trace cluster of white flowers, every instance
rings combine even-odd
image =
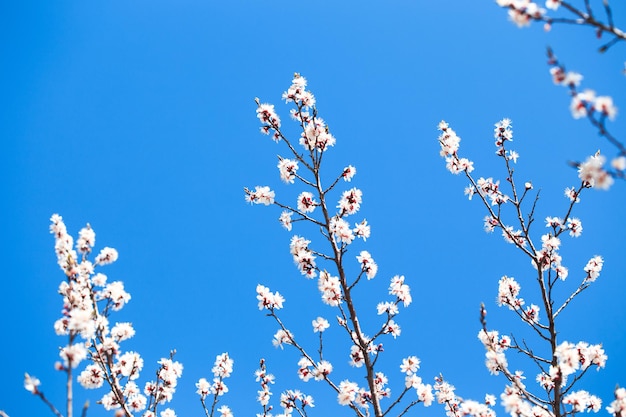
[[[329,130],[323,119],[316,117],[308,122],[305,126],[305,128],[301,135],[300,144],[309,151],[315,151],[324,152],[328,147],[335,146],[336,140]]]
[[[339,404],[344,406],[348,405],[355,404],[363,408],[368,408],[371,394],[363,388],[360,388],[357,383],[347,380],[343,380],[339,385],[339,391],[337,397]]]
[[[280,175],[280,179],[284,182],[293,184],[297,174],[298,166],[298,161],[279,157],[279,161],[278,165]]]
[[[575,119],[590,117],[595,125],[600,126],[601,135],[607,134],[604,127],[605,118],[614,120],[617,114],[617,108],[610,96],[597,96],[594,90],[588,89],[581,91],[578,88],[583,77],[580,73],[565,70],[551,51],[549,51],[550,72],[555,84],[569,88],[572,96],[570,107],[572,115]],[[588,182],[587,186],[594,186],[598,188],[607,189],[613,184],[613,177],[601,167],[606,160],[597,153],[594,160],[588,159],[585,164],[585,171],[581,173],[581,179]],[[626,168],[626,156],[622,153],[611,160],[611,166],[617,175],[622,177]]]
[[[157,372],[157,380],[146,383],[144,390],[144,393],[152,397],[155,404],[162,404],[171,401],[176,389],[178,380],[182,375],[183,367],[180,362],[174,361],[170,358],[163,358],[158,362],[161,366]]]
[[[290,243],[290,252],[298,268],[303,275],[308,278],[313,278],[317,276],[317,269],[315,261],[315,257],[308,247],[310,241],[298,236],[293,236]]]
[[[118,253],[114,248],[105,247],[95,256],[94,263],[88,260],[96,240],[96,234],[89,224],[80,230],[75,251],[73,241],[61,217],[56,214],[51,217],[50,231],[55,237],[55,249],[59,265],[68,278],[59,285],[59,293],[63,298],[63,317],[56,321],[54,327],[57,335],[69,335],[70,344],[60,349],[61,362],[56,363],[56,369],[69,372],[87,358],[91,361],[79,374],[77,380],[86,389],[101,388],[106,382],[111,388],[99,401],[106,410],[123,409],[125,414],[144,411],[143,417],[156,416],[152,405],[163,404],[171,400],[182,372],[182,364],[166,358],[161,359],[156,381],[146,382],[143,393],[136,382],[144,365],[142,357],[136,352],[122,350],[119,344],[135,336],[135,330],[130,322],[115,323],[111,328],[108,319],[110,313],[122,309],[131,298],[120,281],[107,283],[106,275],[95,272],[95,268],[115,262],[118,258]],[[38,393],[38,380],[27,376],[24,387],[34,394]],[[167,409],[160,412],[161,417],[176,417],[173,410]],[[84,341],[76,341],[76,336],[80,336]]]
[[[499,6],[509,8],[508,14],[510,19],[519,27],[529,26],[532,20],[540,19],[545,15],[546,10],[542,8],[536,3],[529,0],[495,0]],[[559,0],[546,0],[546,6],[555,10],[555,7],[558,7]]]
[[[279,329],[275,334],[273,338],[272,342],[275,347],[280,347],[281,349],[283,348],[283,344],[293,344],[293,336],[290,331],[282,329]]]
[[[477,192],[490,200],[492,205],[499,205],[507,203],[509,201],[509,197],[500,191],[499,181],[494,181],[493,178],[486,178],[481,177],[476,181],[477,189],[473,186],[466,188],[465,194],[469,195],[470,201],[472,195]]]
[[[506,412],[513,416],[524,416],[547,417],[552,417],[553,415],[550,411],[543,407],[532,404],[525,399],[523,390],[524,386],[519,378],[515,383],[507,386],[500,397]]]
[[[585,371],[591,366],[595,366],[599,369],[604,367],[606,363],[607,357],[601,345],[591,345],[585,342],[580,342],[575,345],[569,342],[563,342],[556,347],[555,356],[558,361],[556,366],[550,366],[548,373],[543,373],[538,374],[536,380],[544,389],[552,389],[556,386],[564,387],[567,383],[567,378],[580,370]],[[572,396],[572,402],[568,402],[576,407],[584,396],[582,394]],[[590,404],[595,402],[591,400]],[[600,403],[597,404],[599,409]]]
[[[561,264],[562,258],[558,253],[561,242],[559,238],[550,233],[541,236],[542,244],[542,249],[536,253],[536,260],[532,261],[534,266],[538,268],[542,271],[545,271],[551,268],[561,280],[565,280],[569,273],[567,268]],[[555,218],[548,218],[548,219],[552,220]]]
[[[389,288],[389,294],[396,297],[398,302],[402,301],[405,307],[411,304],[412,300],[412,297],[410,293],[410,288],[405,282],[405,277],[403,276],[395,275],[391,280]]]
[[[314,401],[312,397],[301,392],[297,390],[288,390],[280,394],[280,404],[283,409],[283,417],[291,416],[294,410],[304,409],[306,407],[314,407]]]
[[[512,310],[516,310],[522,307],[525,303],[522,298],[518,298],[521,288],[520,284],[516,281],[513,277],[503,276],[499,281],[498,293],[497,302],[499,306],[506,305]]]
[[[600,256],[595,256],[590,259],[584,269],[587,274],[585,281],[589,282],[593,282],[598,278],[603,266],[603,258]]]
[[[432,386],[429,384],[424,384],[419,376],[416,376],[420,366],[420,360],[414,356],[410,356],[403,359],[400,368],[401,372],[405,374],[405,387],[415,389],[419,402],[422,402],[427,407],[431,405],[434,399],[434,395],[432,391]]]
[[[386,386],[388,383],[388,378],[381,372],[376,372],[374,379],[375,390],[378,397],[381,398],[388,398],[391,394],[391,389]]]
[[[340,200],[339,201],[337,208],[339,208],[339,217],[346,215],[351,215],[356,213],[360,209],[360,205],[362,201],[362,191],[356,188],[352,188],[352,189],[344,191]]]
[[[217,354],[212,370],[213,376],[213,382],[209,382],[206,378],[200,378],[196,384],[195,383],[197,389],[196,393],[200,396],[202,404],[205,409],[205,412],[208,412],[205,402],[206,397],[211,393],[213,396],[213,409],[218,402],[218,397],[222,396],[228,392],[228,387],[223,380],[231,376],[234,362],[230,357],[228,353],[223,353],[218,355]],[[232,411],[230,409],[227,405],[222,405],[217,410],[220,414],[221,417],[233,417]]]
[[[578,203],[580,202],[579,191],[578,191],[573,187],[567,187],[564,192],[564,194],[571,202]]]
[[[367,279],[372,279],[376,276],[378,269],[378,265],[376,264],[368,251],[361,251],[359,255],[356,257],[358,261],[361,265],[361,271],[366,274]]]
[[[510,243],[520,247],[526,247],[527,241],[522,231],[523,230],[514,230],[512,226],[506,226],[502,228],[502,236],[507,243]],[[485,230],[487,227],[487,223],[485,223]]]
[[[279,221],[284,228],[289,231],[293,230],[292,229],[292,218],[293,212],[288,211],[284,210],[281,214],[279,218]]]
[[[365,358],[363,354],[362,350],[359,346],[355,345],[352,345],[350,349],[350,362],[349,362],[351,366],[358,368],[362,367],[365,363]]]
[[[256,289],[259,310],[266,309],[272,311],[281,309],[285,300],[283,296],[278,292],[272,293],[269,288],[259,284]]]
[[[280,141],[280,134],[278,130],[281,126],[281,122],[279,117],[274,109],[274,105],[268,104],[261,104],[259,103],[256,111],[258,119],[264,124],[261,128],[261,132],[265,134],[269,134],[273,130],[274,132],[272,138],[276,141]],[[258,104],[258,98],[257,101]]]
[[[350,182],[356,173],[356,169],[354,166],[350,165],[343,169],[342,177],[346,182]]]
[[[24,383],[24,388],[29,392],[35,395],[39,394],[39,387],[41,383],[39,379],[26,373],[25,372]]]
[[[314,364],[311,360],[303,356],[298,362],[298,375],[300,379],[306,382],[313,378],[314,380],[319,381],[324,380],[332,372],[333,368],[332,364],[326,360],[322,360]]]
[[[591,412],[589,411],[597,412],[601,409],[601,400],[596,396],[589,394],[589,392],[583,390],[579,390],[571,393],[567,395],[563,398],[563,403],[571,406],[574,413],[579,412]]]
[[[313,193],[305,191],[300,194],[297,199],[297,207],[300,212],[305,213],[312,213],[319,204],[314,198]]]
[[[617,388],[615,391],[615,399],[610,405],[607,409],[608,412],[616,416],[621,416],[626,415],[626,388]]]
[[[330,219],[329,226],[329,230],[334,239],[342,244],[348,245],[357,237],[361,238],[365,241],[370,237],[371,231],[370,227],[365,219],[360,223],[356,223],[354,228],[351,229],[349,223],[340,217],[339,216],[335,216]]]
[[[299,107],[309,108],[315,106],[315,99],[312,93],[306,90],[307,81],[304,77],[297,73],[295,73],[292,82],[292,84],[287,91],[284,92],[282,96],[286,103],[293,102]]]
[[[496,154],[499,156],[503,156],[513,161],[515,164],[519,156],[516,151],[509,151],[505,150],[505,142],[513,140],[513,133],[510,119],[506,118],[495,124],[494,135],[495,141],[495,145],[497,149]]]
[[[596,154],[587,158],[585,162],[581,163],[578,168],[578,174],[580,179],[584,182],[586,186],[598,188],[607,190],[612,185],[614,181],[611,175],[603,168],[606,158],[598,153],[597,152]]]
[[[505,352],[511,345],[511,341],[509,337],[505,335],[499,337],[499,333],[496,331],[486,331],[482,328],[477,335],[479,339],[486,349],[486,366],[490,373],[497,376],[499,372],[507,368],[508,364],[505,354]]]
[[[269,404],[270,398],[272,394],[270,388],[270,384],[274,384],[275,380],[274,375],[267,373],[265,363],[266,362],[262,359],[260,364],[260,368],[255,372],[256,380],[261,386],[261,390],[258,391],[257,401],[266,409]]]
[[[322,333],[323,332],[330,327],[330,326],[329,322],[325,319],[321,317],[318,317],[318,318],[312,321],[313,331],[316,332]]]
[[[472,162],[466,158],[458,158],[458,151],[461,139],[451,127],[445,121],[441,121],[438,126],[438,130],[442,132],[438,138],[441,147],[440,154],[446,161],[446,167],[452,174],[458,174],[461,172],[465,172],[469,173],[473,171],[473,162]]]
[[[254,191],[248,189],[244,189],[246,195],[245,197],[246,201],[252,204],[260,204],[269,205],[274,203],[275,193],[267,186],[256,186]]]
[[[335,216],[330,219],[329,226],[329,230],[334,240],[343,244],[351,244],[355,237],[354,231],[350,227],[349,223],[340,217]]]
[[[320,273],[318,284],[318,288],[321,293],[321,297],[323,302],[331,306],[338,306],[342,302],[343,298],[340,281],[338,277],[332,276],[325,270]]]
[[[446,414],[449,417],[460,417],[460,410],[462,402],[462,399],[456,396],[454,386],[450,384],[441,377],[436,377],[434,386],[436,399],[439,404],[445,404]]]
[[[577,87],[579,87],[583,77],[580,73],[570,71],[566,72],[564,68],[558,62],[555,56],[552,55],[550,61],[552,65],[549,70],[554,83],[568,88],[573,92],[570,107],[572,115],[576,119],[584,117],[597,112],[603,116],[613,120],[617,114],[617,110],[610,96],[596,96],[595,91],[588,89],[581,91],[577,91]]]

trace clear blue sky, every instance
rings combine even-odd
[[[466,181],[448,174],[438,154],[436,123],[445,118],[462,138],[462,152],[475,161],[477,176],[504,178],[493,152],[492,125],[505,116],[514,120],[514,147],[520,154],[517,175],[542,188],[537,219],[564,214],[563,188],[577,183],[576,172],[565,164],[600,150],[611,156],[613,151],[585,121],[570,118],[567,91],[552,84],[545,61],[545,45],[551,45],[567,67],[584,73],[584,86],[612,95],[623,114],[626,110],[626,80],[622,74],[625,44],[600,56],[592,30],[557,26],[548,34],[538,25],[520,31],[492,1],[287,2],[283,1],[25,1],[0,5],[0,141],[0,212],[5,220],[0,241],[4,300],[0,305],[1,351],[5,361],[0,387],[0,407],[12,417],[48,414],[46,407],[22,388],[24,371],[40,377],[44,392],[61,408],[64,378],[51,369],[65,340],[55,336],[52,326],[62,308],[56,290],[63,276],[56,263],[48,222],[52,213],[61,213],[74,236],[88,221],[97,232],[97,247],[117,247],[121,260],[105,269],[111,280],[123,280],[133,299],[116,319],[133,322],[138,333],[125,347],[143,354],[146,364],[141,381],[151,378],[156,361],[174,347],[185,368],[173,406],[180,416],[202,415],[193,384],[202,376],[209,377],[215,355],[228,350],[236,363],[226,401],[238,417],[258,412],[253,372],[262,356],[279,379],[273,391],[296,387],[316,395],[317,411],[349,415],[349,409],[337,409],[335,395],[316,394],[321,386],[297,382],[295,352],[277,350],[270,344],[276,326],[256,308],[255,287],[260,282],[286,295],[285,317],[297,335],[309,336],[310,321],[321,314],[332,320],[335,314],[320,303],[315,284],[300,277],[288,252],[290,235],[276,222],[280,209],[245,205],[243,186],[271,185],[279,198],[299,192],[279,182],[276,155],[287,151],[259,134],[253,97],[276,104],[285,124],[289,125],[288,108],[279,102],[295,71],[307,77],[320,111],[338,140],[328,159],[335,166],[355,165],[358,172],[352,184],[364,190],[362,214],[372,226],[372,238],[354,249],[370,251],[380,266],[379,277],[359,294],[364,309],[381,300],[391,275],[404,274],[412,287],[415,304],[398,316],[403,336],[387,343],[388,376],[397,378],[400,359],[412,353],[423,359],[421,376],[428,381],[441,372],[458,388],[459,395],[479,399],[487,392],[500,395],[504,380],[490,376],[484,366],[484,349],[477,339],[479,303],[486,302],[491,326],[505,332],[519,328],[511,312],[494,306],[498,279],[504,274],[518,277],[524,288],[532,288],[530,263],[497,236],[482,231],[483,208],[462,196]],[[598,254],[606,258],[602,277],[565,312],[562,340],[602,343],[610,359],[605,370],[591,373],[581,386],[609,401],[616,383],[625,384],[626,361],[626,259],[624,255],[626,186],[622,181],[609,192],[589,191],[574,213],[583,220],[584,232],[578,240],[564,239],[564,264],[569,266],[572,289],[589,257]],[[78,389],[76,405],[91,397],[90,417],[109,415],[93,402],[103,394]],[[625,140],[625,118],[622,114],[609,126]],[[336,351],[336,367],[347,368],[347,347]],[[615,20],[626,27],[625,6],[615,7]],[[442,415],[442,408],[434,406],[420,415]]]

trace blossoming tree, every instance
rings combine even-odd
[[[318,294],[310,296],[326,309],[331,307],[335,317],[318,317],[310,323],[290,323],[286,297],[262,284],[256,286],[258,308],[277,325],[272,344],[294,350],[298,356],[296,369],[303,388],[316,382],[326,387],[329,397],[314,398],[297,387],[283,391],[274,402],[271,388],[276,379],[262,357],[255,375],[259,386],[257,398],[260,416],[309,415],[316,402],[333,400],[356,417],[419,414],[416,405],[442,404],[447,415],[493,417],[497,397],[488,393],[480,402],[457,396],[455,387],[441,375],[418,376],[420,361],[415,355],[384,359],[386,344],[401,336],[399,311],[413,303],[408,279],[401,275],[391,277],[386,291],[375,306],[358,303],[359,290],[378,277],[378,266],[370,252],[353,248],[370,238],[371,228],[365,219],[352,220],[359,212],[364,197],[361,189],[344,185],[352,181],[357,171],[351,164],[334,173],[324,163],[336,140],[326,122],[319,116],[314,95],[307,88],[306,79],[297,73],[282,98],[293,106],[291,116],[299,131],[293,140],[273,105],[256,101],[261,130],[283,148],[277,166],[282,182],[301,188],[294,202],[279,198],[268,185],[245,189],[246,202],[281,208],[279,220],[285,230],[301,229],[290,240],[290,251],[298,271],[305,279],[316,280]],[[459,153],[460,138],[446,122],[439,123],[441,152],[451,173],[465,176],[470,185],[464,190],[469,199],[479,200],[485,211],[484,227],[487,232],[497,231],[529,261],[530,278],[516,279],[506,274],[498,280],[497,303],[511,311],[512,316],[527,326],[529,338],[489,329],[486,306],[481,306],[477,337],[486,349],[485,364],[491,374],[503,376],[507,383],[499,394],[502,406],[511,416],[562,417],[582,412],[597,412],[603,408],[599,395],[577,388],[588,371],[602,369],[608,359],[600,341],[568,340],[560,337],[560,326],[565,308],[575,308],[575,302],[599,277],[605,260],[594,254],[579,271],[571,273],[561,257],[562,240],[581,236],[583,227],[574,210],[591,187],[608,189],[616,178],[625,178],[626,150],[605,124],[617,115],[612,98],[579,89],[582,75],[568,71],[549,49],[550,72],[555,83],[567,87],[572,95],[571,110],[574,118],[587,118],[618,152],[607,170],[603,154],[596,153],[577,165],[578,183],[565,189],[566,202],[540,225],[535,213],[539,200],[533,184],[514,176],[519,154],[508,147],[513,138],[511,120],[501,120],[494,129],[496,152],[504,167],[504,180],[473,176],[474,162]],[[183,370],[173,351],[159,361],[154,378],[138,385],[145,364],[139,353],[122,349],[122,343],[134,336],[135,330],[130,322],[113,322],[113,314],[123,308],[131,297],[120,280],[111,282],[99,269],[117,259],[117,250],[105,248],[92,258],[96,234],[88,224],[74,241],[59,214],[50,219],[58,263],[65,277],[58,289],[63,301],[62,317],[54,323],[55,332],[67,340],[55,368],[65,375],[66,394],[65,415],[45,394],[38,378],[25,374],[24,388],[40,398],[56,417],[74,417],[73,393],[75,380],[85,389],[106,389],[97,402],[117,416],[175,417],[174,410],[166,407],[174,395]],[[565,1],[549,0],[544,6],[554,12],[564,9],[574,17],[555,17],[530,0],[497,0],[499,5],[508,9],[510,18],[521,27],[540,20],[549,28],[559,22],[593,27],[597,34],[612,37],[600,48],[603,52],[626,37],[615,25],[608,2],[603,2],[605,21],[597,17],[588,1],[580,9]],[[211,378],[201,378],[194,384],[205,416],[231,417],[234,413],[223,398],[230,391],[226,382],[233,372],[234,360],[227,352],[216,355]],[[626,414],[626,389],[617,388],[614,401],[604,408],[616,417]],[[297,336],[306,328],[318,338],[313,345]],[[526,360],[521,370],[510,364],[512,352]],[[522,289],[533,286],[539,296],[522,296]],[[332,364],[345,360],[352,366],[347,372]],[[376,320],[366,320],[368,311],[375,312]],[[327,335],[332,331],[342,340],[331,339]]]

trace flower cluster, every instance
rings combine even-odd
[[[431,384],[425,384],[422,382],[422,378],[416,375],[420,365],[420,360],[414,356],[410,356],[403,359],[400,368],[401,372],[405,374],[405,388],[408,389],[412,388],[415,389],[418,400],[424,404],[427,407],[431,405],[434,399]]]
[[[558,250],[561,244],[561,240],[551,233],[541,235],[542,247],[537,253],[535,259],[533,259],[533,263],[539,270],[544,271],[551,269],[556,273],[556,276],[562,280],[566,279],[568,275],[568,269],[562,265],[562,257],[558,254]],[[568,223],[574,225],[571,227],[576,227],[580,222]],[[560,233],[561,229],[560,227],[557,233]],[[547,218],[551,220],[555,218]],[[549,223],[547,227],[551,227]],[[581,226],[579,230],[583,230]]]
[[[313,398],[309,395],[304,394],[297,390],[288,390],[280,394],[280,404],[284,411],[283,415],[288,416],[292,415],[293,411],[303,409],[306,407],[314,407],[314,402]]]
[[[551,49],[548,49],[548,62],[550,66],[550,70],[554,83],[568,88],[572,97],[570,107],[572,115],[575,119],[586,118],[598,129],[600,135],[605,137],[621,151],[611,162],[611,167],[614,171],[610,173],[603,168],[606,159],[598,153],[583,163],[578,165],[580,178],[586,182],[586,186],[607,189],[613,184],[613,177],[625,178],[626,164],[626,149],[623,144],[610,134],[606,126],[606,119],[614,120],[617,114],[617,108],[610,96],[598,96],[592,89],[579,90],[583,76],[577,72],[567,71],[554,54]]]
[[[269,134],[271,130],[273,133],[272,138],[276,141],[280,141],[280,134],[278,130],[281,126],[281,122],[279,117],[276,113],[274,109],[274,105],[266,104],[260,104],[257,99],[258,106],[257,111],[257,116],[263,124],[261,128],[261,132],[265,134]]]
[[[289,183],[293,184],[297,174],[298,166],[298,161],[285,158],[279,158],[278,166],[281,180],[285,182],[285,183]]]
[[[159,361],[160,367],[157,372],[157,377],[156,381],[147,382],[143,392],[151,398],[151,404],[162,404],[171,401],[176,389],[178,380],[182,375],[183,367],[180,362],[174,361],[170,358],[163,358]]]
[[[441,133],[438,138],[441,148],[440,155],[446,159],[446,167],[451,173],[456,174],[463,172],[469,173],[473,171],[473,162],[465,158],[459,158],[457,153],[460,145],[460,137],[456,133],[445,121],[441,121],[438,126],[438,129]]]
[[[360,388],[357,383],[347,380],[343,380],[339,385],[339,390],[337,397],[339,404],[344,406],[351,405],[355,404],[363,408],[368,408],[369,406],[370,395],[364,388]]]
[[[308,358],[302,357],[298,362],[298,374],[299,378],[305,382],[307,382],[312,378],[317,381],[323,380],[328,377],[332,371],[333,367],[331,363],[325,360],[314,363]]]
[[[556,367],[551,365],[547,373],[542,372],[538,374],[536,380],[545,389],[554,389],[555,386],[564,387],[567,385],[567,378],[580,370],[585,371],[591,366],[595,366],[599,369],[604,367],[606,363],[607,357],[601,345],[591,345],[585,342],[580,342],[575,345],[569,342],[563,342],[556,347],[555,356],[558,359]]]
[[[285,300],[279,292],[272,293],[268,288],[264,286],[259,284],[256,289],[259,310],[267,309],[271,311],[281,309]]]
[[[508,16],[518,27],[528,26],[532,20],[537,20],[542,18],[545,14],[546,10],[542,8],[536,3],[529,0],[496,0],[499,6],[509,8]],[[552,8],[558,5],[558,0],[548,0],[545,6]]]
[[[412,298],[409,286],[405,282],[405,277],[396,275],[391,280],[389,288],[389,294],[397,297],[397,302],[403,302],[404,306],[406,307],[411,304]]]
[[[617,110],[610,96],[597,96],[594,90],[588,89],[581,91],[577,91],[584,76],[579,73],[571,71],[566,71],[564,67],[559,63],[554,55],[550,55],[549,64],[551,65],[549,70],[554,83],[570,89],[572,96],[570,107],[572,115],[575,119],[586,117],[596,112],[603,117],[607,117],[613,120],[617,114]]]
[[[270,188],[266,186],[256,186],[254,192],[246,188],[245,190],[246,196],[246,201],[252,204],[260,204],[269,205],[274,203],[274,199],[275,195],[274,191],[270,190]]]
[[[486,366],[490,373],[494,375],[498,375],[502,371],[506,370],[508,366],[508,362],[505,355],[505,351],[511,347],[511,341],[508,336],[504,335],[500,337],[498,331],[487,331],[484,329],[479,330],[478,338],[484,346],[486,350]]]
[[[212,371],[214,376],[212,384],[205,378],[200,378],[196,385],[197,390],[196,392],[201,398],[204,406],[204,400],[210,393],[214,395],[214,405],[218,402],[218,397],[228,393],[228,388],[223,379],[230,377],[233,370],[233,360],[229,357],[228,353],[222,353],[216,357]],[[222,414],[224,414],[227,407],[223,406]]]
[[[584,269],[587,274],[585,281],[590,282],[594,282],[598,278],[603,266],[603,258],[600,256],[595,256],[589,260],[587,264]]]
[[[373,259],[368,251],[361,251],[359,255],[356,257],[358,261],[361,265],[361,271],[365,274],[368,279],[373,279],[376,275],[378,270],[378,266]]]
[[[524,389],[525,387],[519,377],[514,383],[507,385],[500,397],[501,398],[501,402],[506,412],[512,415],[519,416],[553,417],[553,415],[550,411],[543,407],[538,405],[534,405],[526,400]]]
[[[343,298],[341,284],[338,277],[332,276],[325,270],[320,273],[318,284],[318,288],[321,293],[321,297],[323,302],[328,305],[336,307],[342,302]]]
[[[625,415],[626,411],[626,389],[617,387],[615,391],[615,399],[607,409],[608,412],[616,416],[621,416]]]
[[[518,297],[521,287],[513,277],[504,276],[500,279],[499,284],[497,302],[499,306],[505,305],[509,307],[510,309],[515,310],[519,308],[524,305],[524,300]]]
[[[601,400],[596,396],[589,394],[589,392],[581,390],[569,394],[563,398],[563,403],[571,406],[574,413],[579,412],[590,412],[588,411],[598,412],[601,407]]]
[[[125,415],[143,411],[145,417],[155,416],[157,404],[163,404],[171,400],[176,388],[178,379],[182,374],[182,365],[169,358],[161,359],[156,381],[146,383],[142,392],[137,383],[144,365],[142,357],[136,352],[122,350],[121,343],[132,338],[136,333],[130,322],[119,322],[110,327],[109,316],[111,312],[120,310],[132,299],[121,281],[108,282],[106,274],[96,272],[96,268],[115,262],[118,258],[118,253],[114,248],[105,247],[95,257],[93,263],[88,259],[96,242],[96,234],[89,224],[80,230],[75,244],[60,215],[54,214],[51,218],[50,232],[54,235],[57,260],[67,279],[59,285],[59,293],[63,298],[62,317],[55,322],[54,327],[56,334],[68,336],[69,344],[59,350],[62,361],[56,364],[56,369],[66,372],[71,379],[73,369],[87,359],[90,363],[78,374],[77,381],[85,389],[97,389],[107,384],[109,389],[99,401],[106,410],[119,410]],[[26,374],[25,388],[32,393],[43,397],[38,388],[39,380]],[[161,417],[172,417],[176,414],[170,408],[161,412]]]
[[[603,168],[606,158],[598,153],[597,152],[595,155],[588,157],[586,161],[580,164],[578,168],[578,174],[580,179],[584,182],[585,186],[598,188],[606,190],[612,185],[614,181],[610,174]]]
[[[310,241],[298,236],[293,236],[290,243],[290,252],[300,272],[308,278],[313,278],[317,276],[317,269],[315,261],[316,258],[308,247],[311,242]]]
[[[442,379],[444,378],[440,376],[435,378],[436,383],[435,386],[437,401],[441,404],[445,404],[447,417],[461,417],[465,416],[480,417],[495,417],[495,413],[490,407],[495,405],[495,396],[486,394],[484,404],[473,400],[465,400],[455,395],[455,387]]]
[[[271,406],[269,406],[270,398],[272,394],[270,388],[270,384],[274,384],[275,379],[274,375],[267,373],[264,359],[261,359],[260,363],[260,367],[255,373],[256,381],[260,383],[261,388],[258,392],[257,400],[263,407],[265,412],[271,410]]]

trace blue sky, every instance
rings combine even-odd
[[[243,186],[269,185],[288,200],[300,191],[279,182],[275,155],[287,150],[259,134],[253,97],[276,104],[289,133],[297,134],[280,99],[296,71],[307,77],[321,116],[328,122],[338,142],[326,160],[331,167],[356,166],[358,172],[352,184],[365,193],[361,214],[372,225],[372,238],[352,251],[368,250],[379,264],[379,279],[363,287],[358,304],[372,312],[393,275],[404,274],[413,289],[414,304],[398,316],[403,336],[386,344],[387,373],[397,378],[400,359],[412,353],[423,359],[421,376],[429,381],[441,372],[458,388],[459,395],[481,399],[485,392],[500,394],[504,379],[490,376],[483,364],[484,351],[477,339],[479,303],[486,302],[490,325],[506,333],[520,329],[511,312],[496,307],[497,281],[503,274],[518,277],[524,288],[532,288],[530,263],[498,236],[482,232],[483,207],[462,195],[467,182],[448,173],[438,155],[436,123],[445,118],[462,138],[461,151],[475,162],[477,176],[503,178],[503,169],[493,156],[492,125],[505,116],[514,120],[514,148],[521,154],[516,173],[542,190],[537,219],[563,214],[567,204],[562,190],[578,181],[565,161],[582,159],[600,149],[609,156],[614,152],[585,121],[571,119],[567,90],[553,85],[545,61],[545,46],[550,44],[568,68],[584,74],[583,86],[611,96],[623,110],[626,84],[623,74],[624,44],[602,55],[595,52],[599,44],[590,29],[556,26],[548,34],[538,25],[518,30],[493,1],[381,2],[219,2],[188,0],[140,2],[4,2],[0,11],[1,102],[0,211],[6,220],[1,241],[5,300],[0,304],[2,348],[6,363],[0,383],[0,407],[13,417],[47,414],[45,406],[22,388],[24,371],[41,378],[45,394],[61,407],[64,377],[51,369],[64,342],[51,328],[62,307],[56,289],[64,276],[57,266],[47,219],[61,213],[74,236],[88,221],[97,232],[97,247],[117,247],[121,259],[105,271],[111,280],[122,280],[133,298],[116,320],[133,322],[138,335],[125,346],[145,356],[144,381],[152,376],[152,365],[174,347],[185,369],[173,406],[180,416],[203,415],[193,386],[199,377],[209,377],[215,355],[228,350],[236,363],[226,401],[240,417],[259,411],[253,374],[261,356],[278,379],[274,392],[293,387],[315,394],[318,411],[348,414],[322,386],[297,382],[295,352],[277,350],[270,344],[276,326],[257,309],[254,288],[260,282],[286,295],[285,315],[297,336],[310,337],[309,322],[320,314],[332,320],[334,313],[320,303],[315,284],[299,276],[288,250],[291,235],[276,222],[280,209],[245,205]],[[565,240],[562,253],[571,277],[580,276],[587,260],[598,253],[606,259],[600,279],[563,315],[562,340],[602,343],[610,359],[605,370],[591,373],[581,385],[609,402],[616,383],[626,384],[625,296],[626,292],[624,245],[626,184],[617,183],[610,192],[589,191],[574,214],[584,222],[582,238]],[[76,405],[91,397],[90,417],[107,415],[95,402],[103,393],[78,390]],[[345,344],[336,350],[336,366],[350,377]],[[618,136],[626,130],[623,115],[609,125]],[[623,22],[625,7],[614,7],[615,21]],[[443,409],[434,406],[423,415],[441,415]]]

